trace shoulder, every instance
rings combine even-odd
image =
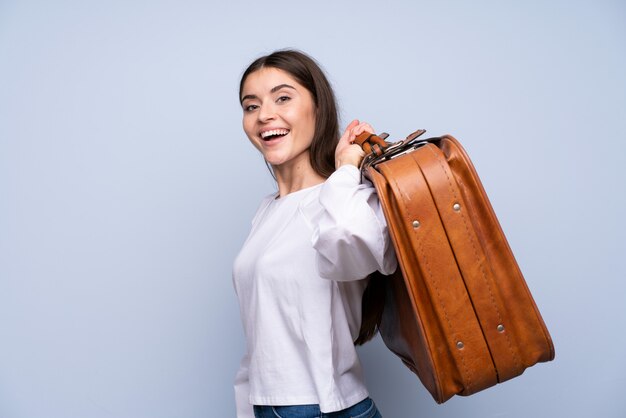
[[[274,192],[264,197],[258,207],[251,221],[252,225],[256,224],[265,212],[271,203],[276,197],[276,193]]]

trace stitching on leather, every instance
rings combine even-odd
[[[420,241],[419,245],[419,249],[425,262],[426,267],[434,287],[437,293],[439,301],[441,305],[444,312],[445,317],[449,327],[453,334],[454,340],[457,341],[459,340],[457,335],[452,325],[445,306],[441,298],[441,294],[436,282],[433,278],[434,276],[430,267],[429,260]],[[466,364],[463,351],[458,351],[461,358],[461,362],[466,375],[467,381],[467,386],[470,387],[472,386],[472,375]]]
[[[444,313],[444,316],[455,341],[458,341],[457,335],[452,325],[447,311],[445,305],[442,300],[440,292],[433,274],[429,264],[428,259],[425,255],[426,254],[421,243],[421,239],[417,235],[418,248],[422,256],[425,261],[425,265],[434,288],[435,288],[438,299]],[[467,378],[467,386],[471,388],[471,374],[465,362],[464,353],[459,350],[459,354],[461,358],[461,362]],[[408,207],[405,203],[404,199],[401,200],[407,214],[412,215]],[[400,186],[398,184],[395,175],[392,178],[396,186],[396,190],[400,190]],[[419,164],[413,155],[413,160],[420,170],[421,171]]]
[[[440,383],[434,378],[435,389],[437,392],[439,397],[443,397],[443,390]],[[395,237],[400,233],[396,231],[396,228],[392,228],[389,225],[389,233]],[[426,337],[424,343],[429,351],[433,349],[432,344]],[[383,193],[379,189],[380,187],[379,182],[374,182],[377,192],[382,195]],[[377,169],[376,172],[377,172],[387,180],[384,170]],[[398,260],[399,265],[401,263],[400,258],[404,258],[402,252],[398,252],[397,254]],[[423,320],[418,317],[417,320],[422,328],[424,328],[423,324]],[[395,202],[400,202],[402,205],[402,199],[394,199]],[[382,199],[381,204],[385,207],[387,206]],[[433,364],[432,358],[429,359],[429,363]],[[398,186],[397,182],[394,181],[397,189]],[[412,367],[411,369],[416,373],[418,373]],[[390,183],[389,186],[393,188]],[[389,171],[392,171],[389,167]],[[409,296],[410,300],[412,298]],[[400,265],[397,266],[400,268]]]
[[[467,223],[467,219],[463,210],[458,214],[460,214],[464,224],[467,236],[472,244],[475,258],[477,260],[480,267],[482,277],[489,292],[491,302],[498,316],[499,323],[503,322],[501,313],[498,307],[490,284],[486,276],[483,263],[480,263],[480,259],[478,255],[478,251],[476,247],[476,243],[469,231],[469,227]],[[449,190],[451,191],[456,201],[458,201],[458,197],[447,171],[440,157],[432,148],[428,148],[430,152],[434,155],[441,168],[445,174],[448,181]],[[508,346],[510,352],[517,366],[521,367],[520,361],[513,347],[508,333],[504,333]]]

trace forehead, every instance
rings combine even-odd
[[[264,67],[248,75],[244,83],[242,91],[242,96],[252,94],[257,95],[270,92],[275,87],[284,84],[289,85],[301,91],[306,89],[296,81],[295,78],[285,71],[271,67]]]

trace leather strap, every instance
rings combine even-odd
[[[482,330],[489,345],[490,351],[498,373],[499,381],[504,381],[522,373],[523,369],[517,348],[520,342],[515,341],[514,335],[505,329],[512,323],[503,304],[489,260],[476,234],[472,220],[468,215],[470,211],[454,177],[440,150],[433,146],[423,148],[423,152],[411,154],[419,165],[431,192],[439,213],[448,241],[454,252],[461,275],[474,304]],[[498,327],[502,327],[502,331],[498,331]]]
[[[433,300],[432,308],[437,312],[436,317],[442,320],[435,329],[440,329],[441,335],[433,341],[446,341],[447,346],[435,349],[446,351],[454,360],[454,371],[448,371],[458,377],[459,388],[464,387],[467,393],[472,393],[483,388],[491,386],[497,382],[496,370],[491,366],[489,373],[479,372],[478,368],[492,363],[488,347],[483,339],[480,325],[472,309],[472,304],[468,297],[466,289],[437,207],[436,197],[431,192],[429,183],[422,170],[416,154],[426,151],[421,149],[405,158],[393,160],[388,164],[378,166],[398,201],[395,209],[405,225],[390,225],[390,233],[394,234],[394,230],[403,229],[408,231],[406,244],[413,246],[411,250],[397,248],[397,254],[402,268],[415,268],[416,272],[405,272],[410,276],[422,276],[427,287],[421,291],[412,288],[411,293],[415,295],[427,293]],[[428,299],[417,301],[415,306],[419,311],[428,303]],[[433,144],[428,144],[423,148],[436,148]],[[402,259],[413,256],[418,260]],[[411,288],[415,283],[410,282],[406,284]],[[419,196],[419,202],[415,202],[415,196]],[[409,177],[402,173],[413,173]],[[443,360],[433,359],[437,363]]]
[[[363,150],[368,154],[372,153],[377,156],[383,155],[384,151],[389,145],[384,139],[377,135],[366,131],[362,133],[355,138],[354,143],[362,147]]]

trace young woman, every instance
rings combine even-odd
[[[253,219],[251,232],[234,263],[233,277],[248,347],[235,381],[237,417],[351,417],[368,418],[380,416],[366,388],[354,341],[362,342],[373,334],[372,329],[364,330],[362,324],[362,300],[369,274],[378,271],[388,275],[395,270],[397,263],[374,187],[360,182],[359,166],[364,152],[352,141],[363,131],[375,132],[369,124],[353,120],[340,138],[334,93],[321,69],[310,57],[298,51],[284,50],[256,59],[246,70],[241,79],[239,96],[243,111],[243,128],[250,141],[261,153],[270,166],[277,182],[278,192],[265,198]]]

